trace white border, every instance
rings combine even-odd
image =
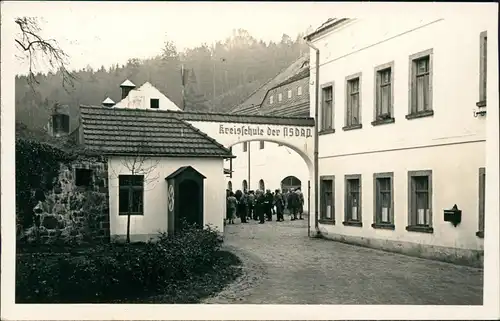
[[[500,318],[499,271],[499,158],[498,59],[498,3],[492,3],[331,3],[332,13],[338,16],[358,17],[377,14],[382,10],[384,14],[399,15],[404,14],[460,18],[464,20],[464,29],[471,19],[487,19],[491,21],[488,40],[488,65],[487,156],[486,220],[484,246],[486,255],[484,261],[484,306],[405,306],[311,305],[207,305],[14,305],[15,271],[15,213],[14,136],[14,83],[13,66],[16,62],[13,56],[14,46],[12,35],[15,27],[11,19],[17,15],[28,15],[34,11],[40,14],[45,10],[55,10],[64,6],[95,6],[97,11],[108,12],[116,11],[116,7],[112,10],[103,10],[103,6],[122,6],[123,3],[100,2],[100,4],[88,2],[80,2],[69,4],[65,2],[40,3],[26,2],[2,2],[1,95],[1,186],[2,197],[1,208],[3,214],[1,220],[2,251],[1,264],[1,307],[2,319],[11,320],[90,320],[121,319],[125,320],[184,319],[198,320],[215,319],[221,320],[240,319],[267,320],[271,319],[282,320],[314,319],[318,320],[351,319],[361,320],[376,319],[431,319],[454,320],[463,319],[472,320]],[[246,7],[248,3],[230,4],[225,5]],[[316,6],[311,1],[303,5]],[[214,6],[222,4],[207,3]]]

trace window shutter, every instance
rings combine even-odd
[[[415,113],[417,108],[416,103],[416,96],[417,92],[416,87],[416,62],[412,60],[411,64],[411,68],[410,73],[411,73],[410,84],[410,109],[411,107],[410,113]]]
[[[480,94],[479,100],[481,101],[485,101],[487,92],[486,86],[487,70],[487,36],[486,31],[480,33],[480,82],[479,86]]]

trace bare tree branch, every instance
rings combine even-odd
[[[146,132],[145,128],[141,130],[139,135],[135,132],[124,133],[120,126],[117,126],[117,132],[123,132],[123,135],[129,135],[128,141],[132,144],[134,144],[134,149],[127,157],[121,156],[118,173],[110,161],[108,168],[108,170],[112,172],[113,179],[119,184],[119,175],[143,175],[143,192],[154,189],[159,182],[160,175],[159,171],[157,171],[160,161],[158,157],[146,156],[150,149],[150,143],[147,141],[152,137]],[[129,207],[127,215],[127,221],[126,242],[130,243],[131,216],[132,210],[132,203],[129,196]],[[132,193],[132,187],[130,184],[129,189],[129,195]],[[139,141],[134,139],[139,137]],[[145,202],[143,198],[141,202]]]
[[[48,62],[50,68],[55,69],[61,73],[63,87],[67,92],[74,87],[74,82],[77,78],[74,74],[67,70],[68,60],[69,57],[64,50],[60,48],[57,42],[53,39],[43,39],[40,35],[41,29],[36,18],[30,17],[19,17],[14,20],[20,30],[20,34],[15,41],[17,48],[26,55],[22,58],[28,60],[28,85],[34,90],[39,83],[36,78],[37,68],[37,57],[40,55],[42,59]]]

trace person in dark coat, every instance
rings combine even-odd
[[[259,190],[256,194],[256,205],[255,209],[257,213],[259,220],[259,224],[264,224],[265,222],[265,217],[264,219],[265,213],[265,196],[263,192]]]
[[[267,221],[272,221],[272,207],[274,202],[274,198],[270,190],[267,190],[265,194],[265,211],[267,219]]]
[[[288,208],[290,212],[292,221],[297,219],[297,213],[298,209],[299,197],[297,193],[294,192],[296,191],[291,191],[288,196]]]
[[[281,194],[279,189],[276,189],[274,196],[274,203],[276,207],[277,218],[277,222],[284,221],[284,214],[283,216],[284,208],[284,204],[283,195]]]
[[[255,208],[255,195],[253,190],[248,191],[247,200],[248,215],[249,219],[252,219],[257,220],[257,217],[254,210]]]
[[[236,215],[240,218],[242,224],[243,223],[247,223],[246,218],[247,214],[246,212],[246,208],[247,204],[246,203],[246,199],[244,194],[241,190],[237,190],[235,194],[235,196],[238,202],[236,211]]]

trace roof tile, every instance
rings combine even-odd
[[[103,154],[118,155],[172,156],[195,157],[234,157],[229,150],[190,124],[180,119],[173,113],[156,111],[132,109],[121,109],[80,106],[84,144],[87,150]]]

